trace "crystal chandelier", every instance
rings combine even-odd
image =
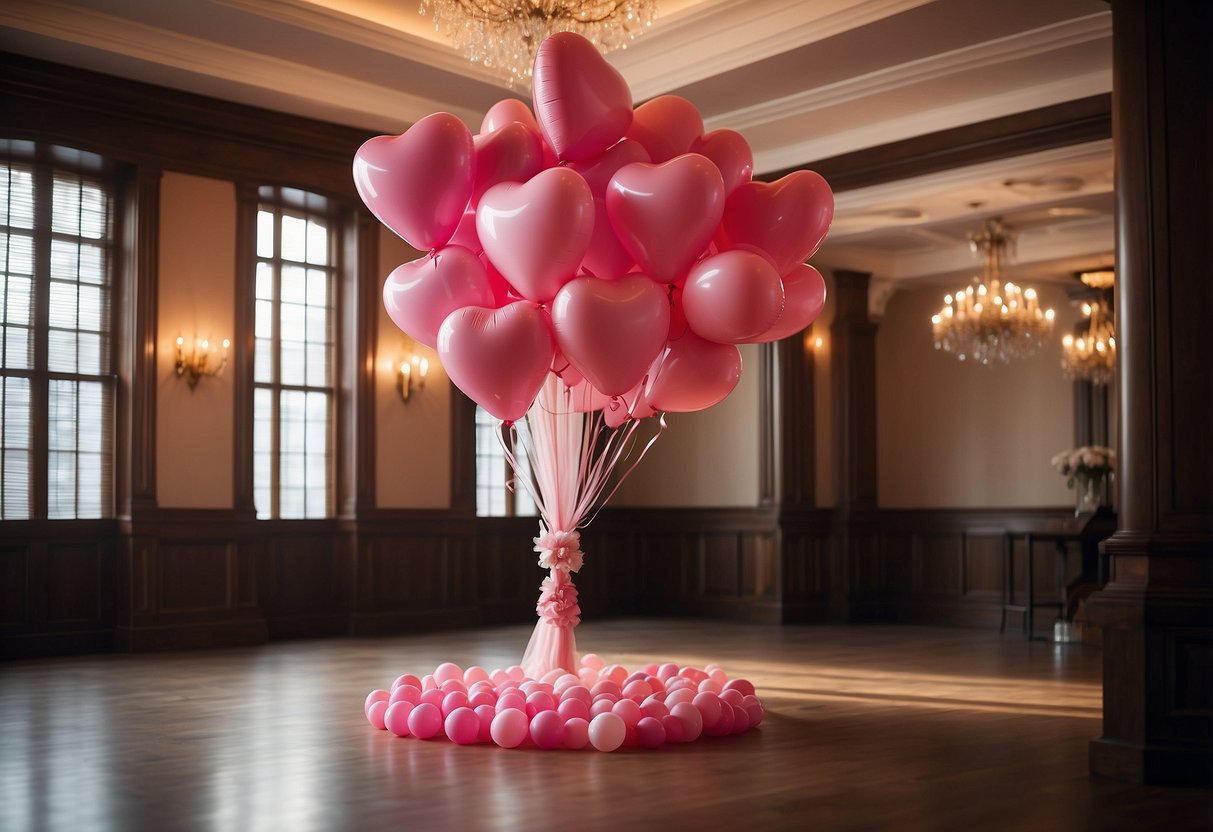
[[[1052,331],[1055,311],[1040,309],[1035,290],[1002,280],[1002,264],[1011,238],[998,218],[988,222],[982,233],[970,236],[970,247],[984,257],[983,274],[962,290],[944,297],[945,305],[932,319],[935,348],[955,354],[961,361],[972,360],[984,365],[1032,356]]]
[[[1068,334],[1062,338],[1063,355],[1061,368],[1068,379],[1089,381],[1095,385],[1107,385],[1115,373],[1116,345],[1114,327],[1109,303],[1105,300],[1083,303],[1082,310],[1087,320],[1086,331],[1076,336]],[[1112,271],[1085,272],[1079,277],[1086,286],[1105,292],[1110,292],[1114,279]]]
[[[512,83],[522,84],[530,78],[536,50],[545,37],[557,31],[571,31],[586,37],[603,53],[624,47],[651,25],[654,18],[656,0],[421,0],[420,15],[433,17],[436,29],[452,40],[470,59],[507,76]]]

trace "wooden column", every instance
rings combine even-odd
[[[1119,494],[1121,528],[1104,546],[1111,559],[1111,582],[1091,600],[1092,619],[1103,628],[1104,733],[1090,747],[1091,772],[1139,784],[1213,783],[1213,431],[1213,382],[1207,345],[1209,321],[1213,320],[1213,234],[1213,107],[1208,79],[1213,78],[1213,5],[1197,0],[1112,0],[1114,35],[1114,130],[1118,207],[1117,320],[1121,404]]]
[[[868,309],[870,274],[836,269],[834,298],[835,315],[831,328],[831,363],[833,404],[836,499],[834,515],[834,545],[831,555],[829,589],[829,613],[831,620],[846,621],[880,616],[876,597],[879,587],[876,523],[877,466],[876,393],[876,324],[870,319]]]

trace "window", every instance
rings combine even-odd
[[[535,503],[529,492],[520,484],[512,490],[510,486],[514,473],[498,438],[499,423],[494,417],[478,405],[475,418],[476,442],[476,499],[478,516],[533,516],[537,513]],[[517,459],[524,472],[529,476],[529,465],[525,455],[517,455]],[[520,421],[515,424],[520,434],[526,430],[526,422]]]
[[[254,330],[253,473],[254,501],[258,518],[322,518],[334,515],[333,465],[335,382],[334,342],[336,279],[334,234],[329,204],[323,197],[289,188],[260,188],[257,214]]]
[[[92,154],[28,142],[0,141],[0,266],[3,278],[0,379],[0,519],[68,519],[112,516],[115,379],[113,374],[112,271],[113,202],[102,159]]]

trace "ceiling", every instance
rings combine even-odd
[[[658,17],[650,32],[608,58],[628,79],[637,103],[662,93],[679,93],[700,107],[708,129],[727,127],[740,131],[754,147],[757,172],[770,172],[877,145],[1108,92],[1111,88],[1111,18],[1105,2],[1097,0],[658,0]],[[433,110],[452,111],[476,130],[487,107],[505,96],[530,97],[455,51],[417,11],[418,0],[6,0],[0,3],[0,49],[183,90],[386,133],[396,133]],[[972,270],[975,264],[965,237],[988,216],[1000,216],[1020,234],[1014,274],[1067,282],[1073,271],[1112,262],[1111,143],[1096,142],[839,194],[835,228],[815,262],[864,270],[895,281],[938,282]]]

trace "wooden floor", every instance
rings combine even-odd
[[[744,735],[649,751],[549,752],[398,739],[369,727],[361,713],[364,694],[404,672],[426,671],[442,661],[497,666],[516,662],[529,628],[506,628],[389,639],[289,642],[248,649],[168,654],[99,656],[0,664],[0,830],[566,830],[951,830],[1207,829],[1213,826],[1213,798],[1201,791],[1129,788],[1087,776],[1087,741],[1100,732],[1099,650],[1035,643],[985,632],[893,626],[775,628],[702,622],[626,620],[585,623],[578,631],[580,648],[630,666],[661,658],[700,665],[714,661],[756,683],[769,711],[763,726]]]

